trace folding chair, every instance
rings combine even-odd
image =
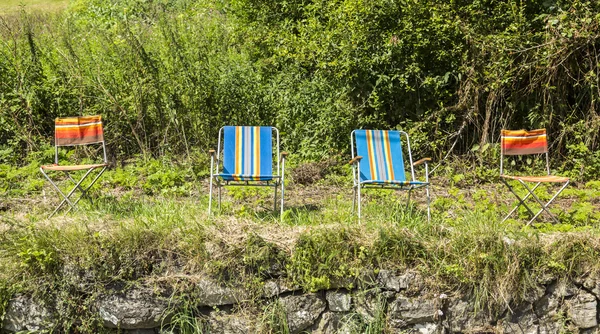
[[[213,186],[213,182],[217,184],[219,209],[221,204],[221,188],[225,186],[265,186],[274,188],[274,211],[277,211],[277,189],[281,186],[281,194],[280,217],[283,218],[284,195],[284,174],[285,160],[288,154],[280,151],[279,131],[274,127],[230,126],[224,126],[219,131],[217,151],[211,150],[210,182],[209,203],[208,212],[211,214]],[[276,138],[276,156],[273,155],[273,138]],[[277,159],[277,170],[273,171],[273,158]],[[219,165],[222,158],[222,172],[219,172]]]
[[[549,211],[548,207],[554,200],[566,187],[570,182],[569,178],[551,175],[549,164],[547,137],[545,128],[530,131],[522,130],[501,130],[501,149],[500,176],[502,181],[517,198],[519,202],[502,221],[506,221],[522,204],[533,217],[527,224],[527,226],[540,216],[541,212],[545,212],[551,217],[554,222],[559,223],[558,219]],[[513,176],[504,174],[503,161],[505,155],[532,155],[535,154],[546,154],[546,169],[547,175],[541,176]],[[558,192],[545,204],[536,196],[534,192],[541,183],[565,183]],[[518,181],[527,191],[527,195],[522,198],[517,194],[508,182],[509,179]],[[525,202],[530,196],[542,207],[535,215]],[[536,184],[532,188],[525,183],[527,182]]]
[[[351,134],[352,161],[348,162],[352,165],[353,177],[353,212],[357,201],[359,222],[361,215],[361,188],[370,188],[408,190],[408,205],[412,190],[425,187],[427,199],[427,217],[430,222],[430,204],[428,170],[428,163],[432,158],[426,158],[413,162],[408,134],[402,131],[386,130],[354,130]],[[410,180],[407,180],[406,175],[402,147],[401,135],[405,135],[410,167]],[[415,180],[414,166],[425,164],[425,182]]]
[[[76,205],[84,196],[91,200],[87,194],[87,192],[99,178],[103,173],[108,165],[107,162],[106,147],[103,134],[102,120],[100,115],[95,116],[89,116],[62,118],[55,119],[55,163],[52,165],[44,165],[40,167],[41,172],[57,191],[61,195],[63,199],[49,217],[51,217],[64,205],[68,204],[69,206],[67,213],[72,209],[76,210]],[[58,156],[58,148],[62,146],[72,146],[89,145],[91,144],[101,144],[103,151],[103,162],[98,164],[68,165],[59,165]],[[74,185],[74,186],[66,195],[48,175],[46,171],[54,171],[63,172]],[[92,182],[86,188],[82,188],[82,182],[97,169],[99,170]],[[86,171],[79,181],[76,181],[70,173],[78,171]],[[82,194],[77,200],[73,201],[70,199],[76,190],[80,190]]]

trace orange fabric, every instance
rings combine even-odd
[[[107,166],[107,164],[92,164],[88,165],[71,165],[65,166],[53,165],[49,165],[41,166],[41,168],[46,170],[61,171],[73,171],[91,169],[103,167]]]
[[[501,144],[503,155],[516,155],[537,154],[546,153],[548,149],[546,131],[545,129],[539,129],[530,131],[522,130],[501,130]]]
[[[95,143],[99,143],[104,141],[103,134],[102,120],[100,115],[95,116],[84,116],[80,117],[58,118],[55,121],[55,138],[57,146],[66,146],[90,144]]]
[[[527,182],[554,182],[561,183],[569,181],[569,177],[564,177],[548,175],[544,176],[519,176],[501,175],[501,177],[509,179],[517,180],[521,180]]]

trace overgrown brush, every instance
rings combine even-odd
[[[103,113],[111,160],[120,161],[134,156],[191,155],[214,148],[218,129],[226,124],[275,125],[281,129],[284,147],[304,159],[316,160],[348,152],[348,137],[352,128],[403,128],[411,134],[414,151],[433,154],[439,160],[474,149],[484,166],[495,165],[496,157],[478,153],[497,142],[500,128],[548,128],[555,160],[573,177],[587,179],[598,176],[599,91],[598,53],[600,4],[592,1],[558,1],[408,2],[400,1],[260,2],[244,0],[143,2],[132,0],[77,0],[63,13],[44,15],[23,13],[0,18],[0,162],[22,164],[30,153],[42,150],[51,141],[54,116]]]

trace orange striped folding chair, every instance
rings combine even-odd
[[[280,152],[280,142],[278,130],[274,127],[234,126],[224,126],[219,131],[217,151],[210,150],[211,157],[210,174],[209,206],[208,211],[210,215],[212,204],[213,182],[217,184],[219,209],[221,204],[221,189],[225,186],[265,186],[274,188],[274,211],[277,211],[277,190],[281,186],[281,195],[280,216],[283,217],[284,194],[284,174],[285,160],[287,156],[286,152]],[[273,170],[273,162],[276,158],[276,171]],[[275,143],[276,155],[272,154]],[[219,169],[222,161],[222,170]]]
[[[76,205],[82,197],[86,197],[91,200],[87,194],[87,192],[103,173],[108,165],[107,162],[106,147],[103,135],[102,121],[101,116],[86,116],[80,117],[58,118],[55,121],[55,163],[52,165],[45,165],[40,167],[41,172],[63,198],[63,199],[50,216],[51,218],[62,206],[69,204],[68,212],[72,209],[76,210]],[[68,165],[59,165],[58,156],[58,151],[59,147],[70,146],[89,145],[91,144],[101,144],[103,151],[103,162],[98,164]],[[74,185],[74,186],[66,195],[48,175],[48,171],[54,171],[63,172]],[[94,179],[86,188],[82,188],[82,183],[93,171],[99,169],[99,171]],[[76,181],[70,173],[78,171],[86,171],[79,181]],[[76,190],[81,190],[81,195],[77,200],[73,201],[70,199]]]
[[[531,220],[526,224],[529,225],[544,212],[548,214],[554,222],[558,223],[558,219],[549,211],[548,207],[554,200],[566,187],[570,182],[569,178],[551,175],[549,164],[547,137],[545,128],[531,131],[521,130],[501,130],[501,149],[500,176],[502,181],[517,198],[519,202],[509,213],[503,220],[503,222],[509,218],[522,204],[532,216]],[[503,160],[505,155],[533,155],[536,154],[546,154],[546,175],[540,176],[514,176],[504,174]],[[564,184],[552,198],[545,204],[536,196],[534,192],[541,183],[553,183]],[[516,180],[527,190],[527,194],[523,198],[516,193],[507,180]],[[535,214],[525,202],[531,196],[542,208]],[[526,182],[536,184],[532,187],[528,186]]]
[[[357,202],[359,222],[361,214],[361,188],[375,188],[386,189],[407,190],[409,202],[412,190],[425,187],[427,202],[427,217],[430,222],[430,204],[428,170],[428,163],[432,158],[423,158],[413,163],[408,134],[402,131],[389,130],[354,130],[351,134],[351,142],[352,158],[350,162],[352,166],[354,183],[353,210]],[[410,176],[407,180],[403,155],[401,135],[405,135],[410,168]],[[416,180],[414,167],[423,164],[425,167],[425,182]]]

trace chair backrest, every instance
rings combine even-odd
[[[226,174],[252,176],[264,176],[274,175],[273,170],[273,134],[275,131],[277,146],[277,156],[279,156],[279,134],[277,129],[273,127],[247,126],[224,126],[219,132],[218,153],[221,149],[221,137],[223,137],[223,173]],[[279,172],[279,160],[277,160],[277,176]]]
[[[356,155],[364,157],[360,162],[360,181],[406,181],[405,167],[402,147],[401,134],[406,136],[412,180],[414,181],[414,171],[412,167],[412,159],[408,134],[402,131],[388,130],[353,130],[351,138],[352,152],[353,159],[355,155],[354,143],[356,143]]]
[[[503,174],[503,157],[506,155],[521,155],[546,154],[546,167],[548,175],[550,174],[548,152],[548,147],[546,129],[538,129],[530,131],[522,130],[501,130],[501,158],[500,173]]]
[[[105,163],[107,162],[106,149],[103,133],[102,117],[98,115],[93,116],[83,116],[77,117],[55,118],[55,163],[58,163],[58,146],[73,146],[95,144],[102,144],[103,150],[103,158]]]

